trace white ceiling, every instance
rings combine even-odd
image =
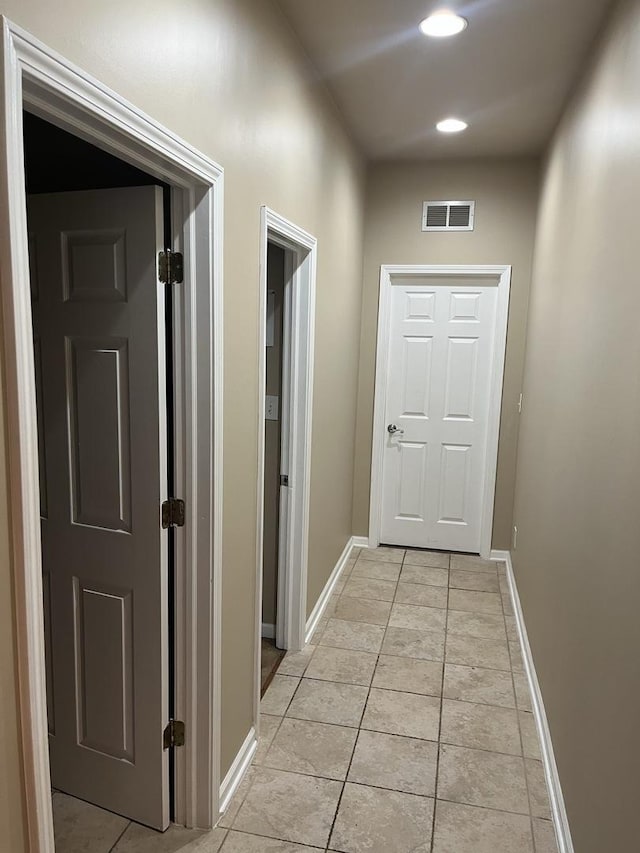
[[[371,159],[415,159],[465,156],[502,156],[532,154],[541,151],[551,135],[566,100],[611,5],[611,0],[430,0],[278,0],[322,79],[327,83],[354,136]],[[416,27],[427,14],[444,6],[468,18],[469,26],[461,35],[447,39],[426,39]],[[435,122],[451,114],[469,121],[469,130],[456,136],[444,136],[434,131]]]

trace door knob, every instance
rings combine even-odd
[[[399,434],[401,435],[405,433],[403,429],[399,429],[395,424],[390,424],[387,426],[387,430],[390,435]]]

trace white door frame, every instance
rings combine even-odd
[[[423,284],[425,276],[478,278],[478,286],[482,286],[482,279],[498,279],[495,333],[492,350],[489,406],[482,508],[480,554],[486,559],[490,558],[493,521],[498,448],[510,289],[511,265],[381,265],[380,281],[373,428],[369,524],[369,547],[377,547],[380,543],[380,534],[382,503],[382,476],[385,439],[385,418],[389,363],[392,278],[403,278],[403,284],[410,285],[412,278],[421,277]]]
[[[15,591],[19,709],[29,850],[33,853],[54,853],[47,727],[42,594],[37,428],[23,153],[22,107],[172,185],[173,223],[177,246],[185,255],[185,282],[174,289],[174,319],[176,487],[187,505],[186,526],[176,531],[176,716],[187,723],[186,747],[176,751],[174,818],[182,824],[207,828],[217,820],[219,791],[222,457],[222,298],[223,169],[104,86],[2,16],[2,54],[3,88],[0,92],[0,170],[6,170],[7,182],[0,181],[0,269],[6,390],[8,477],[11,524],[12,571]]]
[[[310,481],[317,245],[315,238],[265,206],[261,208],[259,308],[258,425],[258,480],[255,681],[255,723],[259,720],[262,599],[265,441],[264,436],[266,377],[267,250],[269,241],[285,249],[285,286],[283,334],[283,374],[281,408],[281,470],[289,475],[289,487],[281,487],[278,577],[278,608],[276,631],[278,645],[285,649],[300,650],[305,645],[310,488]]]

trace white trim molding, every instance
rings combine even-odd
[[[524,662],[524,667],[532,701],[533,712],[542,754],[542,759],[549,796],[559,853],[574,853],[573,844],[549,727],[541,690],[529,641],[522,608],[517,588],[510,552],[494,551],[491,559],[502,560],[506,563],[509,588],[520,645]]]
[[[296,651],[304,647],[306,622],[313,385],[317,252],[317,241],[314,237],[265,206],[260,210],[260,241],[258,403],[258,504],[257,508],[254,697],[254,726],[259,732],[259,707],[261,687],[260,658],[262,611],[265,441],[264,429],[266,381],[267,262],[268,243],[274,243],[285,250],[285,293],[283,349],[283,383],[281,413],[281,473],[288,476],[288,486],[280,487],[280,536],[279,540],[276,642],[279,648]]]
[[[351,537],[347,543],[321,593],[306,623],[305,638],[305,644],[308,644],[317,626],[325,611],[335,587],[342,573],[348,562],[352,552],[355,547],[366,547],[358,543],[365,540],[360,537]]]
[[[219,804],[219,816],[222,816],[227,809],[233,796],[237,790],[250,766],[257,749],[257,737],[255,728],[252,727],[246,737],[230,768],[220,786],[219,796],[218,800]]]
[[[176,298],[176,335],[173,342],[176,361],[176,481],[188,503],[187,521],[176,537],[176,716],[185,721],[190,732],[185,749],[176,752],[174,819],[188,826],[211,827],[218,812],[220,736],[220,672],[222,484],[222,327],[223,169],[102,84],[2,16],[2,86],[0,90],[0,275],[2,282],[2,334],[5,366],[9,501],[12,508],[11,546],[15,601],[21,735],[28,842],[30,853],[54,853],[49,771],[43,627],[37,424],[29,277],[22,119],[23,108],[172,185],[172,200],[181,213],[179,228],[175,210],[173,226],[185,257],[185,279]]]
[[[354,548],[369,548],[369,541],[368,537],[360,536],[353,536],[351,541]]]
[[[276,624],[261,622],[261,637],[264,639],[268,639],[275,640],[276,636]]]
[[[490,397],[488,414],[480,544],[480,554],[487,559],[490,555],[494,508],[499,434],[511,275],[511,265],[381,265],[380,277],[372,451],[368,547],[377,547],[380,543],[382,500],[382,483],[390,337],[391,288],[393,279],[400,279],[404,285],[410,285],[412,277],[420,280],[415,283],[423,284],[425,277],[443,278],[461,276],[477,278],[480,287],[483,280],[497,280],[497,301],[495,331],[492,352]]]
[[[493,561],[502,561],[506,562],[510,557],[510,551],[492,549],[490,555],[490,559]]]

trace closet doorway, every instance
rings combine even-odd
[[[263,208],[261,216],[261,254],[260,287],[261,330],[258,412],[259,424],[259,494],[257,544],[256,659],[255,719],[257,725],[260,696],[273,676],[285,650],[301,650],[305,644],[307,613],[307,564],[309,517],[309,500],[316,258],[316,241],[313,237],[267,208]]]

